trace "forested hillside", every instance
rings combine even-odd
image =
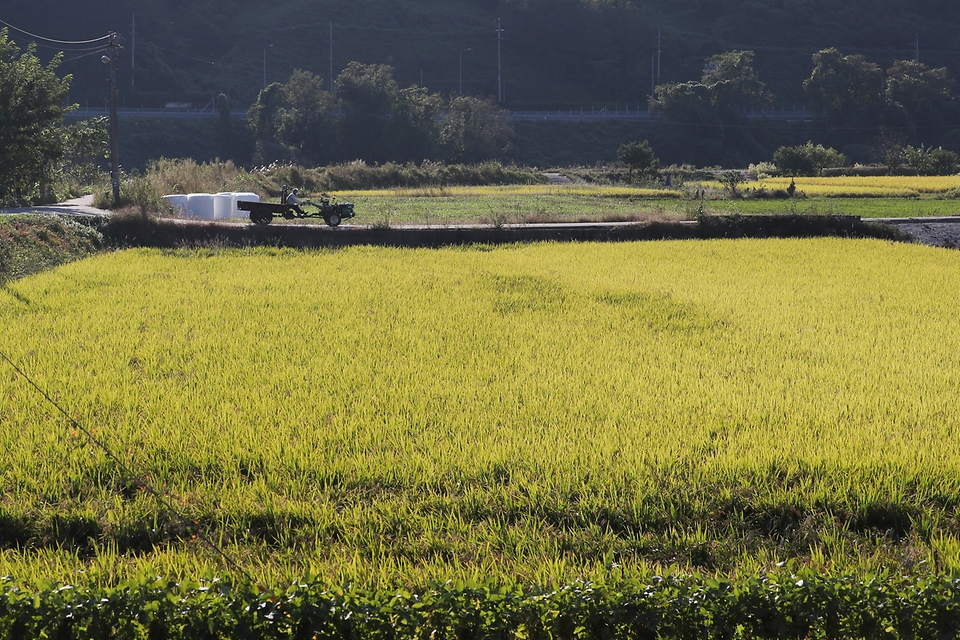
[[[661,82],[696,80],[708,56],[737,48],[755,51],[755,67],[780,104],[798,104],[805,100],[801,82],[810,75],[812,53],[833,46],[845,54],[862,54],[885,69],[898,59],[912,59],[960,73],[960,47],[955,36],[960,25],[960,4],[943,0],[279,0],[269,3],[250,0],[70,0],[6,0],[0,10],[0,19],[38,35],[67,41],[92,39],[114,29],[123,39],[119,71],[120,103],[126,106],[155,106],[174,101],[204,104],[220,93],[229,95],[233,107],[247,108],[266,82],[286,80],[295,68],[309,70],[330,81],[330,24],[333,28],[333,76],[351,61],[390,64],[401,87],[421,83],[442,95],[459,90],[461,58],[463,91],[470,95],[498,97],[497,20],[501,20],[502,99],[511,108],[561,108],[646,104],[656,74]],[[83,105],[103,105],[106,93],[106,68],[82,45],[63,45],[67,50],[61,71],[74,74],[71,99]],[[658,72],[656,55],[658,27],[662,36]],[[21,44],[29,42],[20,32],[11,33]],[[52,55],[55,50],[41,47],[40,55]]]
[[[228,127],[198,138],[189,124],[128,126],[120,140],[124,158],[134,167],[159,154],[188,154],[200,160],[224,155],[240,161],[307,161],[461,159],[472,156],[450,149],[450,136],[439,129],[420,136],[426,143],[412,146],[404,135],[376,136],[374,123],[409,121],[412,113],[399,113],[414,104],[423,128],[437,128],[434,113],[449,112],[457,94],[512,110],[646,109],[650,105],[662,120],[614,127],[595,125],[586,136],[573,126],[519,126],[514,144],[487,144],[502,151],[471,155],[534,163],[614,161],[617,145],[627,139],[649,138],[664,161],[735,166],[770,159],[777,146],[814,141],[839,148],[850,162],[889,162],[890,151],[911,145],[960,151],[960,103],[952,92],[960,69],[960,5],[942,0],[279,0],[268,4],[249,0],[73,0],[7,0],[0,8],[0,20],[15,27],[9,35],[23,48],[32,42],[26,32],[66,42],[37,41],[41,59],[65,51],[58,73],[73,75],[68,101],[97,108],[107,104],[108,71],[100,61],[102,43],[83,43],[115,30],[123,47],[118,56],[118,104],[122,107],[158,107],[171,103],[245,111],[257,103],[255,130]],[[353,62],[361,63],[389,82],[373,91],[392,96],[390,107],[353,127],[367,138],[380,138],[375,148],[357,142],[330,119],[346,112],[343,91],[323,95]],[[812,109],[823,118],[803,126],[744,121],[746,110],[768,107]],[[283,122],[311,101],[326,106],[309,139],[303,122]],[[300,104],[290,98],[293,85],[259,94],[267,85],[291,82],[294,77],[307,78],[312,98]],[[419,84],[427,93],[402,93]]]

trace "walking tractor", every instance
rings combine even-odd
[[[308,199],[299,200],[297,188],[288,193],[286,184],[281,189],[280,203],[245,201],[238,201],[236,207],[240,210],[249,211],[251,221],[256,224],[265,225],[270,223],[276,215],[287,219],[320,218],[331,227],[336,227],[345,219],[355,217],[354,203],[336,203],[336,196],[331,197],[324,193],[319,198],[318,203]],[[317,210],[315,211],[304,210],[301,205]]]

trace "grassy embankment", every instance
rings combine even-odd
[[[0,216],[0,285],[9,280],[37,273],[55,266],[92,255],[104,249],[107,245],[102,235],[94,229],[64,217],[29,215]]]
[[[191,577],[224,573],[217,559],[191,540],[191,526],[199,527],[266,584],[279,585],[309,574],[328,584],[350,583],[380,590],[459,578],[545,586],[582,578],[610,580],[692,570],[733,578],[774,569],[780,562],[828,575],[872,572],[884,567],[913,576],[960,572],[960,459],[948,444],[958,438],[960,343],[954,330],[960,269],[955,252],[875,241],[778,240],[552,245],[420,251],[363,248],[305,253],[274,250],[115,252],[12,283],[0,297],[1,348],[124,461],[119,468],[15,375],[0,377],[2,428],[0,574],[107,583],[146,573]],[[141,489],[144,482],[167,494],[185,523]]]

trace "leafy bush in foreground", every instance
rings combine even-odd
[[[30,640],[34,638],[226,638],[239,640],[259,638],[714,638],[954,638],[960,629],[960,579],[913,580],[889,575],[867,577],[802,575],[766,575],[731,582],[692,577],[669,577],[611,585],[578,581],[549,591],[491,584],[435,585],[424,589],[374,592],[347,588],[329,588],[317,583],[301,583],[277,593],[247,583],[233,584],[216,580],[190,585],[156,577],[127,583],[114,588],[90,588],[41,584],[32,588],[19,586],[8,576],[0,590],[0,640]]]

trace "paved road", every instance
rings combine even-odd
[[[945,216],[943,217],[904,218],[870,219],[864,219],[869,222],[878,222],[894,226],[911,236],[917,242],[931,246],[960,249],[960,216]]]
[[[52,205],[16,208],[0,209],[0,215],[4,215],[30,213],[45,213],[65,215],[96,216],[109,215],[109,211],[104,210],[93,207],[93,195],[89,195]]]
[[[942,217],[869,219],[864,220],[896,226],[922,244],[939,247],[960,248],[960,216]],[[0,209],[0,215],[6,215],[37,212],[63,215],[100,216],[109,215],[109,211],[93,207],[93,196],[89,195],[54,205],[20,208]],[[580,226],[588,227],[614,227],[635,224],[634,223],[586,223],[579,225],[575,223],[511,225],[504,225],[504,228],[522,227],[569,228]],[[562,184],[565,177],[560,174],[547,174],[551,181]],[[199,224],[210,225],[214,221],[182,220],[186,224]],[[460,225],[459,228],[468,229],[481,228],[489,225]],[[410,225],[411,229],[421,228],[417,225]],[[355,225],[343,225],[350,227]]]

